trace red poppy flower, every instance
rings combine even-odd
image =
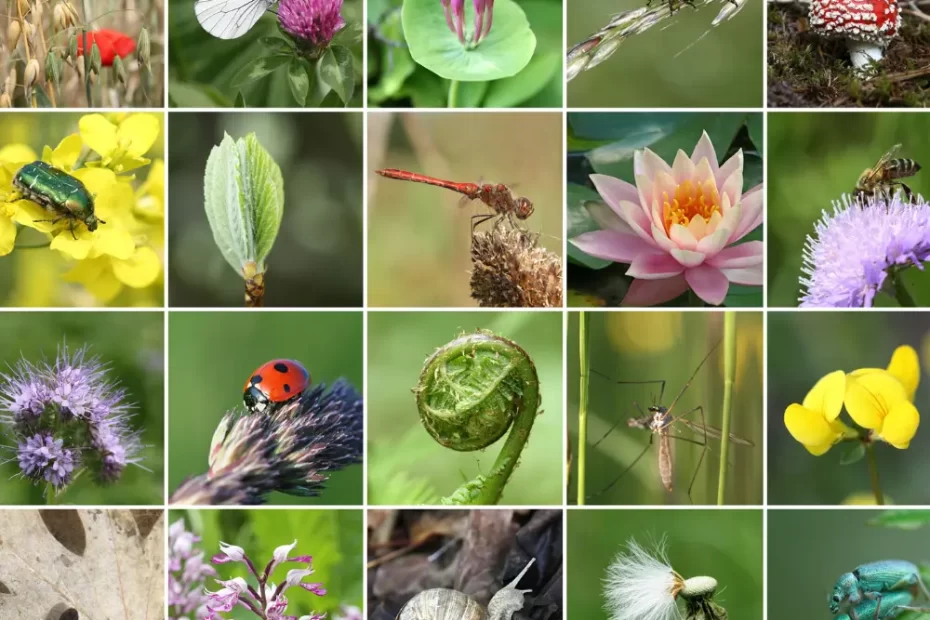
[[[96,43],[100,51],[102,65],[108,67],[112,66],[116,56],[126,58],[135,51],[136,43],[131,37],[117,31],[104,29],[87,33],[88,47]],[[83,55],[83,33],[77,33],[78,55]]]

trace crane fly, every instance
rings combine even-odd
[[[675,438],[702,446],[701,455],[688,488],[688,496],[691,500],[691,491],[708,448],[708,439],[721,440],[722,430],[706,424],[702,406],[698,406],[679,415],[674,415],[675,406],[693,381],[705,363],[718,347],[719,341],[701,361],[692,375],[668,407],[657,404],[648,407],[647,412],[643,412],[639,405],[633,402],[641,416],[627,418],[627,427],[650,431],[650,442],[625,470],[603,489],[587,498],[591,499],[602,495],[614,486],[651,448],[654,440],[658,436],[658,467],[662,486],[670,493],[673,489],[673,463],[670,440]],[[617,381],[591,368],[592,373],[616,384],[625,385],[659,384],[660,388],[658,403],[662,403],[666,384],[666,380],[632,381]],[[754,442],[728,432],[730,442],[739,445],[754,447]],[[671,434],[680,433],[684,428],[702,438],[701,442],[693,438]],[[621,424],[622,420],[614,424],[592,447],[599,445],[615,428]],[[695,413],[700,414],[700,422],[687,418]]]
[[[478,200],[487,205],[495,213],[472,215],[471,220],[472,233],[476,226],[490,219],[497,217],[499,222],[506,218],[514,225],[513,218],[524,220],[534,213],[534,207],[529,198],[515,196],[509,187],[503,184],[485,184],[453,182],[399,169],[379,169],[376,173],[387,178],[422,183],[451,190],[463,195],[462,202]]]

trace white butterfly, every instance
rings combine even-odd
[[[276,0],[196,0],[194,7],[197,19],[201,25],[207,32],[215,37],[223,39],[235,39],[249,31],[266,11],[278,1]]]

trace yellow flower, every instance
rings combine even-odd
[[[918,386],[920,369],[917,353],[911,346],[901,346],[895,351],[887,370],[870,368],[860,369],[848,374],[845,401],[847,411],[856,423],[864,428],[872,430],[879,438],[899,449],[907,449],[919,426],[919,413],[912,402]]]
[[[838,419],[841,412],[846,391],[846,374],[842,371],[836,371],[821,378],[806,396],[802,404],[790,404],[784,414],[784,421],[787,428],[794,438],[803,445],[812,454],[816,456],[824,454],[844,437],[855,436],[855,432]]]
[[[160,132],[159,117],[149,114],[132,114],[122,118],[117,125],[102,114],[90,114],[82,117],[79,123],[80,134],[84,144],[101,156],[100,162],[87,162],[88,166],[109,168],[118,173],[126,172],[147,165],[151,161],[142,157],[153,146]]]

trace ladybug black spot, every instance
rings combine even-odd
[[[262,376],[260,375],[254,375],[250,380],[250,384],[252,385],[256,385],[262,382],[263,380]]]
[[[284,384],[283,388],[286,393],[290,393],[291,389],[289,384]]]
[[[289,369],[287,365],[283,363],[276,363],[273,367],[277,372],[282,373],[286,373],[290,370]]]

